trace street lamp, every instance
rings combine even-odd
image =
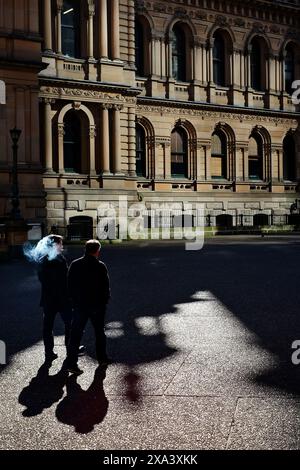
[[[12,209],[11,214],[13,219],[20,219],[21,217],[19,206],[20,205],[19,198],[18,175],[17,157],[18,155],[18,142],[22,131],[15,127],[9,131],[10,133],[13,144],[12,148],[13,150],[13,157],[12,180]]]

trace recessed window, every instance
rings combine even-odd
[[[223,132],[217,132],[212,135],[211,157],[212,155],[211,164],[211,175],[212,179],[227,179],[227,152],[226,137]]]
[[[66,0],[63,2],[62,17],[62,27],[61,31],[62,43],[62,50],[63,54],[72,57],[76,58],[80,57],[80,2],[73,0]]]
[[[174,78],[178,81],[186,81],[186,41],[185,34],[183,30],[180,25],[176,24],[173,29],[172,55],[172,73]]]
[[[76,111],[70,111],[65,115],[64,124],[64,168],[66,172],[70,172],[81,173],[81,123],[80,119],[76,113]]]
[[[292,135],[288,135],[284,138],[283,145],[283,176],[284,180],[289,181],[295,181],[296,179],[296,161],[295,144],[294,139]]]
[[[214,83],[220,86],[226,86],[225,79],[225,44],[224,39],[220,33],[216,33],[214,36],[213,59],[213,77]]]
[[[146,177],[146,141],[144,128],[141,125],[137,124],[136,129],[136,175]]]
[[[185,132],[181,129],[175,129],[171,135],[171,173],[172,177],[181,177],[188,178],[187,152],[187,137]]]
[[[259,91],[263,91],[262,67],[262,54],[261,45],[258,39],[254,38],[251,44],[250,65],[251,63],[251,86],[254,90]]]
[[[263,148],[262,139],[258,136],[253,136],[249,138],[248,159],[249,164],[248,166],[249,180],[263,180]]]
[[[293,91],[292,86],[292,84],[294,80],[295,68],[294,51],[293,47],[290,43],[286,48],[285,53],[284,65],[285,77],[285,91],[291,95]]]

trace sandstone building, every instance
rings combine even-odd
[[[298,196],[300,164],[299,106],[292,101],[293,81],[300,78],[300,1],[178,0],[18,0],[12,2],[0,1],[0,78],[6,82],[8,103],[0,108],[1,215],[9,211],[9,174],[11,158],[8,129],[15,124],[21,128],[20,159],[22,210],[31,221],[44,220],[48,229],[54,225],[72,237],[88,235],[98,222],[97,208],[100,201],[117,201],[120,195],[127,195],[130,201],[143,201],[147,207],[154,202],[200,202],[204,204],[208,224],[221,226],[295,223],[291,208]]]

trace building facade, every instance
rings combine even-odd
[[[12,143],[9,130],[18,127],[22,132],[19,140],[18,165],[22,212],[28,220],[39,221],[45,220],[46,214],[46,203],[42,177],[43,169],[40,156],[39,109],[39,83],[38,74],[43,68],[41,52],[41,40],[39,20],[39,9],[38,0],[8,2],[4,0],[0,0],[0,86],[1,90],[0,109],[0,220],[8,216],[12,208],[11,204],[12,178],[11,174],[13,157],[12,150]]]
[[[43,69],[37,73],[32,71],[33,84],[28,85],[35,98],[39,81],[39,108],[19,122],[19,126],[28,128],[29,122],[37,124],[32,134],[37,138],[40,132],[40,153],[38,157],[38,140],[28,139],[24,154],[31,165],[36,165],[38,178],[42,177],[45,209],[36,192],[35,217],[45,217],[48,231],[53,225],[64,233],[77,237],[76,227],[96,227],[99,220],[97,209],[101,201],[117,202],[120,195],[127,196],[129,201],[143,201],[147,208],[156,203],[204,203],[207,224],[224,226],[293,223],[293,204],[297,198],[300,172],[299,106],[292,100],[293,82],[300,78],[300,34],[299,1],[177,0],[172,1],[112,0],[29,0],[20,3],[32,7],[26,26],[33,22],[37,56],[41,46]],[[28,110],[18,88],[14,83],[19,105]],[[2,0],[1,18],[8,8]],[[3,49],[13,50],[5,39]],[[25,207],[27,217],[35,216]],[[32,179],[31,192],[37,183]],[[35,145],[33,154],[30,145]]]

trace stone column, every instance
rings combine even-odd
[[[61,19],[63,4],[63,0],[57,0],[57,52],[58,54],[62,54],[62,23]]]
[[[100,0],[99,3],[99,13],[100,35],[100,48],[99,46],[100,53],[100,57],[103,58],[107,58],[108,56],[108,26],[107,5],[107,0]]]
[[[207,60],[207,52],[206,45],[204,44],[201,45],[202,57],[202,81],[204,84],[208,83],[208,79]]]
[[[168,49],[168,59],[167,57],[168,63],[167,72],[168,78],[173,78],[172,65],[172,43],[173,43],[171,35],[170,35],[168,39],[168,45],[167,43]]]
[[[135,108],[133,107],[129,107],[128,110],[128,126],[129,124],[128,133],[128,146],[129,168],[129,172],[128,172],[130,176],[136,176],[136,144],[135,123]]]
[[[246,88],[251,88],[251,53],[252,47],[253,46],[249,45],[246,57],[247,70],[246,83]]]
[[[105,104],[102,105],[101,120],[102,124],[101,141],[101,148],[102,170],[102,174],[109,174],[111,173],[110,168],[110,151],[109,128],[109,106]]]
[[[120,116],[120,112],[123,106],[121,105],[114,105],[113,109],[112,132],[113,149],[114,155],[114,169],[113,169],[115,174],[122,174],[121,150],[121,131]]]
[[[131,67],[135,67],[135,9],[134,0],[128,0],[128,60],[129,64]]]
[[[151,75],[159,76],[161,75],[160,64],[161,60],[160,53],[160,36],[153,34],[151,41]]]
[[[90,149],[90,175],[92,176],[96,175],[95,155],[95,145],[96,129],[95,125],[91,125],[89,129]]]
[[[95,7],[94,2],[93,0],[89,0],[88,5],[88,39],[88,55],[89,59],[93,59],[94,57],[94,24]]]
[[[208,80],[210,84],[212,84],[214,83],[213,76],[213,51],[214,39],[211,39],[208,43],[208,59],[209,57],[208,66],[209,64],[208,71]]]
[[[211,180],[211,145],[204,145],[203,148],[204,148],[205,162],[205,179],[207,180]]]
[[[45,106],[44,107],[44,118],[45,140],[45,166],[46,172],[53,172],[53,158],[52,135],[52,117],[51,104],[52,100],[46,98],[44,101]]]
[[[112,46],[112,59],[120,59],[120,46],[119,29],[120,31],[119,22],[119,0],[110,0],[111,4],[111,16],[112,36],[111,40]]]
[[[44,5],[44,41],[45,51],[52,52],[52,19],[51,4],[51,0],[45,0]]]
[[[199,41],[195,41],[194,44],[193,51],[194,69],[193,67],[194,73],[193,79],[200,82],[201,81],[201,64],[202,60],[201,51],[201,44]]]

